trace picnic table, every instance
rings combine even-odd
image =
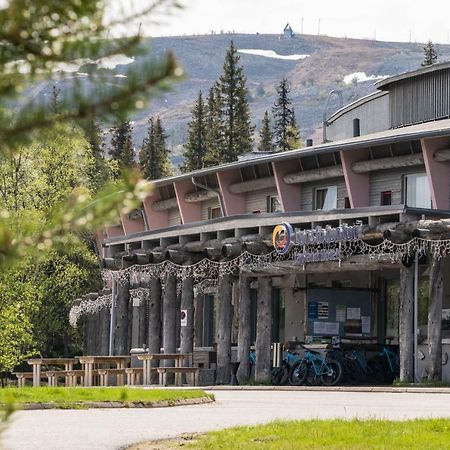
[[[42,365],[51,366],[64,366],[64,371],[72,371],[74,364],[79,362],[79,358],[34,358],[27,360],[28,364],[32,366],[33,378],[33,387],[39,387],[41,384],[41,379]],[[68,384],[68,380],[66,378],[66,385]]]
[[[143,385],[151,384],[151,362],[157,360],[175,360],[175,367],[178,368],[182,366],[182,362],[192,356],[191,352],[186,354],[178,353],[154,353],[152,354],[143,354],[137,355],[138,359],[143,361]],[[176,377],[181,374],[175,374]]]
[[[107,365],[109,366],[113,364],[119,369],[123,370],[124,373],[118,372],[117,377],[117,384],[124,384],[125,369],[129,362],[132,357],[125,355],[119,356],[80,356],[79,359],[80,364],[84,367],[85,374],[84,379],[84,386],[93,386],[93,374],[94,366]]]

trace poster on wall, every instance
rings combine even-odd
[[[308,305],[308,318],[313,319],[317,318],[318,316],[318,302],[309,302]]]
[[[369,316],[361,316],[361,321],[362,333],[366,334],[370,334],[371,328],[371,317]]]
[[[361,309],[358,307],[347,307],[347,320],[360,320],[361,318]]]
[[[341,322],[345,322],[346,318],[346,305],[336,305],[336,321]]]
[[[313,333],[316,335],[339,335],[339,323],[337,322],[314,322],[313,327]]]
[[[327,302],[318,302],[318,318],[321,319],[328,319],[329,313],[329,303]]]

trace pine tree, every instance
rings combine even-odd
[[[148,122],[147,135],[144,139],[140,151],[140,162],[142,174],[146,179],[153,180],[160,179],[172,175],[169,152],[166,146],[165,141],[166,137],[159,116],[155,121],[153,117],[150,117]]]
[[[202,97],[202,93],[200,90],[197,101],[194,105],[191,112],[191,120],[188,126],[188,138],[187,143],[185,146],[184,163],[180,170],[183,172],[187,172],[203,168],[205,164],[205,157],[207,149],[205,105]]]
[[[206,153],[204,159],[205,168],[221,164],[221,150],[224,146],[224,141],[222,131],[222,114],[220,104],[219,88],[217,82],[210,90],[207,98],[205,119],[206,125]]]
[[[220,148],[220,162],[224,163],[236,161],[239,155],[251,151],[252,147],[252,137],[253,127],[251,126],[250,113],[247,97],[248,93],[246,86],[246,79],[242,67],[239,63],[240,59],[234,46],[232,41],[226,54],[223,69],[223,73],[220,77],[218,83],[218,88],[220,105],[222,116],[222,132],[224,140],[222,148]]]
[[[135,166],[135,153],[132,138],[132,126],[130,121],[127,120],[118,124],[111,129],[112,136],[111,141],[112,148],[111,148],[109,153],[112,158],[117,161],[120,169],[131,168]]]
[[[278,98],[272,110],[275,122],[274,128],[275,143],[278,151],[286,151],[292,149],[290,141],[295,133],[294,129],[297,129],[294,110],[291,105],[290,90],[287,79],[283,79],[277,89]]]
[[[291,122],[287,129],[287,141],[289,149],[296,149],[301,148],[301,140],[299,132],[296,121],[295,114],[294,110],[292,108],[292,113]]]
[[[423,66],[427,66],[435,64],[437,61],[437,54],[435,50],[433,42],[429,40],[423,49],[424,51],[424,60],[421,65]]]
[[[262,121],[262,127],[260,131],[260,141],[258,146],[258,150],[262,152],[271,152],[274,150],[273,139],[273,135],[270,128],[270,121],[268,111],[265,111],[264,117]]]

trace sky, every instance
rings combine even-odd
[[[150,36],[173,35],[207,34],[211,32],[264,33],[280,33],[288,21],[295,32],[309,34],[372,39],[387,41],[424,42],[431,40],[435,43],[448,44],[450,39],[450,0],[429,0],[425,1],[409,0],[339,0],[189,0],[178,0],[183,6],[182,10],[173,9],[169,15],[163,14],[155,17],[161,24],[149,23],[140,19],[142,33]],[[118,17],[121,6],[128,9],[133,2],[137,10],[147,4],[149,0],[109,0],[108,9],[112,17]],[[127,26],[127,32],[138,29],[139,25]]]

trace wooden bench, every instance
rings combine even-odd
[[[166,379],[167,373],[175,373],[175,385],[182,386],[181,379],[182,374],[192,374],[193,379],[191,384],[196,387],[198,376],[199,368],[195,367],[158,367],[156,369],[159,375],[159,384],[167,387]]]
[[[14,374],[17,378],[18,387],[21,388],[21,387],[25,387],[26,380],[29,379],[33,380],[34,379],[34,375],[33,372],[13,372],[13,376]]]

